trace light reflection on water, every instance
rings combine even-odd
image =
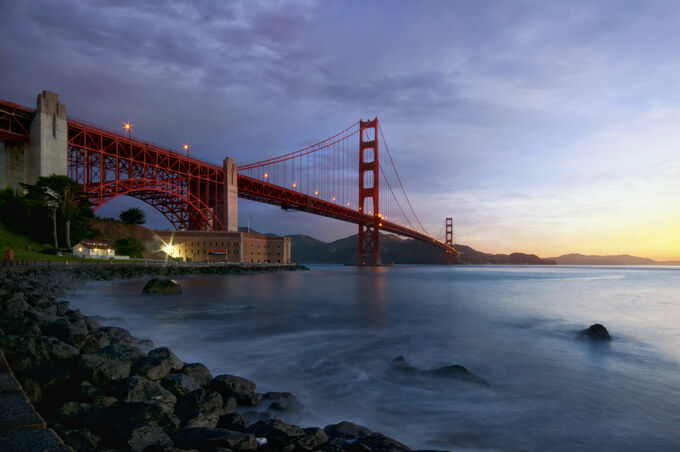
[[[680,298],[680,270],[665,268],[542,267],[437,267],[417,266],[366,268],[324,266],[305,272],[182,279],[183,295],[150,297],[139,294],[145,281],[89,283],[70,298],[86,314],[102,316],[105,322],[126,327],[134,334],[172,348],[185,362],[205,362],[215,374],[231,373],[251,378],[258,384],[258,391],[290,390],[307,406],[297,424],[322,425],[347,418],[415,446],[456,450],[680,450]],[[443,380],[405,378],[390,371],[390,361],[400,354],[422,369],[460,363],[492,384],[489,389]],[[611,344],[591,344],[575,339],[577,331],[599,321],[607,326],[615,339]]]

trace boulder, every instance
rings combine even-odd
[[[0,338],[0,348],[4,353],[12,368],[17,374],[24,374],[34,368],[49,365],[58,365],[69,366],[75,359],[78,355],[78,349],[53,337],[43,336],[31,336],[5,335]]]
[[[580,337],[591,340],[596,341],[600,341],[604,342],[612,340],[608,330],[601,324],[597,323],[592,325],[588,328],[580,332]]]
[[[210,382],[209,387],[219,393],[225,398],[230,397],[234,397],[239,404],[252,405],[256,396],[254,392],[256,387],[255,383],[247,379],[241,377],[230,375],[219,375]]]
[[[213,378],[212,374],[204,364],[200,363],[192,363],[184,365],[180,372],[185,375],[189,376],[202,386],[208,386]]]
[[[170,279],[158,278],[159,277],[149,280],[142,290],[142,293],[147,294],[182,294],[182,289],[180,284],[173,280]]]
[[[174,444],[171,438],[157,425],[140,425],[132,430],[128,439],[127,440],[127,445],[134,451],[144,451],[150,447],[155,447],[159,448],[172,447]]]
[[[136,428],[146,425],[154,425],[159,427],[170,436],[177,432],[180,422],[174,415],[165,411],[157,404],[145,402],[120,402],[110,407],[104,409],[95,417],[92,427],[93,432],[102,436],[111,443],[118,446],[124,446]]]
[[[358,438],[353,444],[354,447],[359,446],[363,446],[367,447],[367,450],[374,452],[406,452],[412,450],[405,445],[393,439],[379,433],[372,433],[372,434]]]
[[[269,419],[267,420],[260,420],[247,428],[246,432],[251,433],[257,437],[263,437],[267,438],[269,448],[273,450],[282,450],[287,449],[292,445],[291,451],[294,447],[294,441],[305,435],[305,431],[301,428],[296,426],[287,424],[279,419]]]
[[[193,391],[201,388],[201,385],[196,382],[193,378],[181,373],[171,373],[161,380],[161,385],[172,393],[177,397],[181,397]]]
[[[112,394],[118,399],[125,402],[147,402],[156,404],[169,413],[173,413],[177,399],[172,393],[157,383],[138,376],[133,376],[117,381],[112,388]]]
[[[109,345],[110,341],[108,336],[103,332],[99,330],[94,330],[86,337],[80,348],[81,353],[91,354],[95,353],[105,347]]]
[[[327,443],[329,439],[327,434],[323,429],[316,427],[304,428],[305,436],[312,436],[315,445],[314,447],[315,449]]]
[[[299,414],[303,407],[302,403],[300,403],[294,395],[289,392],[268,392],[263,395],[263,400],[268,401],[272,401],[267,410],[277,413],[282,413],[290,415],[295,415]]]
[[[76,363],[75,370],[76,376],[82,380],[90,381],[96,385],[103,386],[109,385],[113,382],[130,376],[131,368],[131,362],[119,360],[111,359],[104,356],[92,354],[82,354],[78,359]]]
[[[136,346],[137,342],[136,340],[126,329],[118,327],[102,327],[98,329],[108,337],[110,343],[124,343],[129,345]]]
[[[360,437],[367,436],[373,433],[370,429],[348,421],[343,421],[339,423],[328,425],[323,429],[329,438],[336,438],[344,440],[354,440]]]
[[[216,426],[222,414],[223,400],[220,394],[215,391],[200,388],[183,396],[177,401],[176,412],[184,427],[203,427],[212,428]]]
[[[246,418],[241,414],[237,412],[233,412],[222,415],[220,418],[217,425],[217,428],[221,428],[236,431],[244,432],[248,426],[248,422]]]
[[[142,350],[135,346],[125,343],[112,343],[102,348],[95,353],[97,355],[112,359],[124,361],[134,361],[147,355]]]
[[[142,376],[151,380],[160,380],[164,378],[173,370],[179,370],[183,367],[183,363],[166,347],[162,347],[150,351],[147,355],[140,358],[134,361],[132,371],[133,374]]]
[[[426,375],[445,378],[451,378],[457,380],[489,387],[489,383],[483,379],[469,372],[465,367],[458,365],[449,365],[451,366],[446,366],[436,369],[423,372]]]
[[[82,452],[96,452],[102,449],[102,441],[100,437],[85,429],[78,429],[76,430],[68,430],[60,432],[60,435],[66,444],[70,446],[77,451]]]
[[[236,432],[224,429],[208,428],[187,428],[174,435],[172,438],[176,446],[183,449],[202,449],[222,447],[240,451],[253,451],[258,448],[258,444],[254,435],[241,432]]]
[[[489,387],[489,383],[485,380],[469,372],[464,366],[458,365],[454,365],[444,366],[437,369],[425,370],[421,370],[415,367],[411,366],[403,356],[399,356],[392,361],[391,365],[393,370],[405,375],[412,376],[437,377],[454,379],[460,381],[477,384],[482,386]]]
[[[42,329],[43,334],[47,336],[53,336],[64,342],[79,348],[85,343],[86,339],[90,333],[86,324],[82,319],[75,319],[74,321],[70,321],[66,318],[61,318],[50,324],[44,325]]]

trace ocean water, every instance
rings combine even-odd
[[[308,272],[241,275],[179,279],[185,293],[171,296],[141,296],[142,280],[88,283],[65,298],[86,314],[98,317],[103,324],[126,327],[136,336],[171,348],[184,362],[204,362],[214,374],[229,373],[255,380],[259,391],[292,391],[306,407],[294,423],[306,427],[350,420],[393,437],[411,447],[472,451],[680,451],[680,268],[661,267],[405,266],[370,268],[315,266]],[[425,370],[458,363],[489,382],[489,388],[454,380],[401,375],[389,365],[396,356],[404,356],[412,365]],[[606,326],[614,339],[609,344],[595,344],[577,339],[578,331],[598,321]]]

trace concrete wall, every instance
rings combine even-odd
[[[30,142],[10,145],[0,142],[0,188],[10,187],[19,190],[21,183],[34,184],[40,176],[59,175],[67,175],[67,149],[68,135],[66,111],[65,106],[60,104],[58,95],[44,90],[37,98],[36,115],[30,126]]]
[[[25,157],[25,171],[26,183],[34,184],[40,176],[48,176],[53,174],[62,175],[67,175],[67,137],[68,131],[67,126],[66,107],[60,104],[58,95],[44,90],[37,98],[37,105],[35,118],[31,124],[30,134],[31,138]]]
[[[237,168],[232,157],[228,157],[223,160],[224,175],[225,173],[224,196],[224,217],[223,219],[224,229],[229,232],[238,232],[238,197],[237,174]]]
[[[10,144],[0,143],[0,189],[10,187],[16,190],[20,190],[20,184],[26,182],[25,165],[25,158],[26,144]]]

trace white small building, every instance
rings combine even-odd
[[[72,247],[74,256],[88,258],[115,258],[115,251],[110,243],[104,241],[84,240]]]

